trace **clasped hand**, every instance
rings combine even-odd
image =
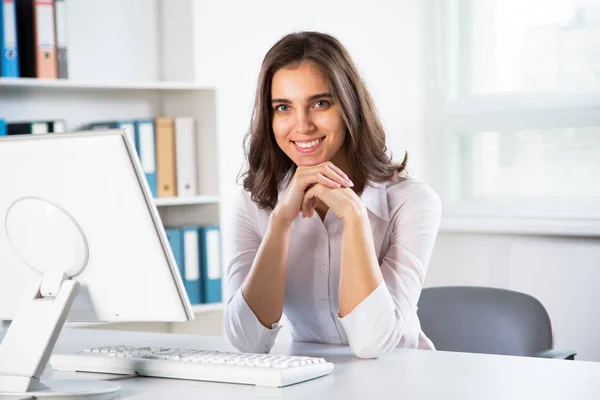
[[[274,212],[277,217],[289,223],[293,221],[301,211],[303,217],[313,217],[318,198],[325,203],[339,218],[343,219],[361,210],[362,204],[361,200],[351,188],[353,184],[345,173],[331,162],[326,162],[313,166],[299,166],[286,189],[280,198]]]

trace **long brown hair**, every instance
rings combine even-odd
[[[329,82],[334,101],[340,104],[342,114],[347,130],[345,145],[348,149],[349,162],[353,170],[355,182],[365,182],[369,180],[379,182],[392,180],[404,171],[407,163],[407,154],[401,164],[393,163],[386,149],[385,134],[372,99],[349,54],[340,42],[332,36],[317,32],[299,32],[285,35],[270,49],[264,58],[258,80],[250,128],[244,139],[244,147],[249,169],[243,174],[243,188],[250,192],[252,200],[261,208],[273,210],[277,203],[279,186],[286,176],[295,171],[296,166],[276,143],[272,127],[271,89],[273,76],[281,68],[299,66],[306,62],[310,62],[322,71]]]

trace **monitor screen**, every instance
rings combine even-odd
[[[185,321],[193,319],[193,313],[164,231],[134,148],[123,130],[113,130],[62,134],[6,136],[0,139],[0,320],[12,320],[30,282],[42,280],[42,271],[65,267],[81,285],[68,316],[68,321]]]

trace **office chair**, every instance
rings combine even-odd
[[[430,338],[437,350],[551,358],[574,360],[576,352],[553,350],[553,336],[550,318],[543,305],[532,296],[514,291],[485,287],[472,287],[450,286],[448,287],[433,287],[423,289],[418,304],[418,314],[423,332]]]

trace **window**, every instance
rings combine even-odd
[[[444,134],[442,157],[444,187],[442,192],[446,213],[452,215],[508,216],[534,218],[600,218],[600,0],[440,0],[437,4],[439,32],[435,39],[438,90],[436,94],[442,99],[436,103],[434,117],[439,118],[438,127]]]
[[[459,29],[463,30],[459,45],[465,74],[463,81],[465,95],[554,92],[561,90],[587,91],[600,89],[600,0],[471,0],[460,3],[460,24]]]

